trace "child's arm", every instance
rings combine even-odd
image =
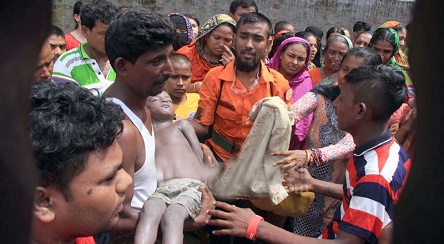
[[[188,120],[182,120],[175,123],[182,132],[185,137],[189,143],[193,151],[197,156],[198,157],[201,164],[203,165],[203,154],[202,149],[199,142],[194,129],[192,125],[190,124]]]

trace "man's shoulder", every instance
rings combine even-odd
[[[78,48],[74,48],[62,54],[59,58],[60,61],[64,63],[66,63],[76,58],[81,58],[81,53]]]

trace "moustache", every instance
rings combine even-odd
[[[256,52],[252,49],[242,49],[241,52],[241,54],[245,54],[256,55]]]

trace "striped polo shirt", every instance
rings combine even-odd
[[[394,216],[394,207],[399,199],[410,169],[411,162],[407,154],[404,150],[393,138],[389,129],[384,134],[356,148],[353,155],[347,164],[346,177],[344,185],[344,196],[341,206],[336,213],[334,220],[324,230],[322,234],[322,238],[327,239],[334,239],[338,229],[363,238],[369,243],[377,243],[381,233],[382,229],[392,221]]]
[[[80,85],[89,89],[97,89],[101,95],[111,83],[115,80],[116,76],[115,71],[111,68],[106,76],[102,73],[96,60],[89,57],[84,48],[86,43],[81,43],[78,47],[67,52],[61,55],[54,65],[53,74],[68,77],[73,79],[79,83]]]

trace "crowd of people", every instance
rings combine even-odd
[[[40,175],[40,182],[36,190],[33,215],[33,240],[37,243],[59,242],[94,243],[251,243],[256,240],[269,243],[322,243],[326,238],[338,243],[391,243],[394,209],[400,197],[410,170],[416,113],[415,91],[409,75],[407,26],[395,21],[389,21],[374,29],[366,21],[356,21],[351,34],[346,28],[332,27],[326,32],[325,47],[322,43],[323,31],[316,26],[308,26],[303,30],[296,30],[292,24],[283,20],[273,24],[260,10],[254,0],[233,0],[225,13],[217,13],[201,25],[195,16],[185,13],[158,14],[144,9],[118,6],[107,0],[76,1],[73,7],[74,29],[66,35],[57,26],[53,26],[41,49],[33,79],[29,132]],[[262,208],[249,198],[235,199],[215,199],[211,191],[212,185],[218,184],[218,178],[241,153],[255,122],[250,120],[250,111],[261,106],[268,97],[279,97],[284,103],[293,122],[290,139],[285,151],[271,152],[275,160],[271,163],[282,175],[282,184],[288,193],[313,192],[316,196],[307,211],[299,216],[285,216]]]

